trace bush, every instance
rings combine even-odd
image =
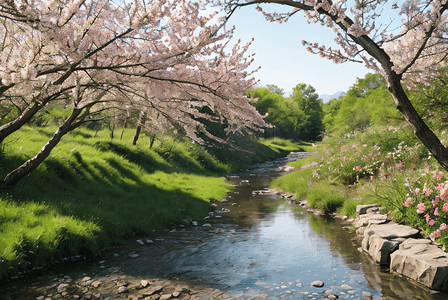
[[[326,214],[334,212],[345,203],[345,199],[343,195],[343,191],[334,188],[329,182],[320,181],[313,184],[309,193],[307,199],[309,203],[310,207],[319,209],[322,213]]]

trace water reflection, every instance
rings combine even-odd
[[[412,284],[399,276],[391,274],[374,264],[366,254],[358,251],[359,241],[353,233],[344,230],[340,220],[318,217],[296,206],[291,206],[283,198],[271,195],[262,195],[252,192],[266,188],[272,179],[280,174],[276,169],[288,160],[295,160],[299,155],[291,155],[287,159],[258,165],[228,178],[234,187],[214,214],[204,221],[208,226],[191,226],[177,230],[153,233],[148,236],[155,242],[136,248],[139,257],[130,266],[128,260],[119,260],[128,253],[121,253],[110,265],[134,276],[144,278],[155,277],[176,278],[194,284],[200,284],[224,290],[234,298],[253,299],[277,298],[294,299],[323,299],[325,290],[330,290],[341,299],[363,299],[362,291],[371,293],[374,299],[423,299],[432,300],[447,299],[446,295],[432,294],[426,289]],[[326,284],[323,288],[311,287],[311,281],[320,280]]]
[[[341,299],[362,299],[362,291],[370,292],[374,299],[447,299],[442,295],[433,295],[426,289],[412,284],[399,276],[391,274],[374,264],[366,254],[358,251],[359,241],[354,234],[343,230],[343,224],[338,220],[322,218],[287,204],[284,199],[272,196],[254,195],[253,191],[265,188],[271,179],[279,174],[268,171],[275,169],[279,166],[272,162],[268,167],[261,165],[228,179],[236,187],[223,203],[223,207],[231,211],[224,213],[219,213],[207,220],[212,226],[186,229],[179,232],[168,234],[165,241],[155,247],[165,247],[154,252],[165,253],[158,260],[165,276],[178,278],[183,280],[201,282],[225,290],[235,297],[251,298],[257,296],[288,299],[323,298],[323,292],[329,289]],[[311,281],[320,280],[326,284],[321,290],[311,286]]]

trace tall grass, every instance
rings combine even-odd
[[[287,150],[269,147],[252,141],[258,148],[249,155],[245,151],[214,153],[188,141],[184,141],[167,136],[156,141],[151,150],[149,138],[141,137],[136,146],[131,145],[134,130],[124,129],[123,139],[110,139],[108,131],[94,131],[79,129],[66,135],[47,160],[28,176],[22,179],[16,187],[0,191],[0,280],[34,267],[48,265],[61,258],[74,255],[93,256],[101,249],[109,245],[122,243],[128,236],[144,234],[154,229],[173,227],[203,218],[211,210],[209,202],[224,197],[231,186],[225,182],[223,176],[238,167],[267,157],[272,158],[286,154]],[[56,128],[42,128],[24,127],[3,142],[0,154],[0,176],[4,177],[7,173],[35,155],[52,135]],[[234,166],[225,162],[233,157],[238,163]],[[218,154],[224,159],[217,159]]]

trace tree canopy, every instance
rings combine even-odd
[[[395,3],[381,0],[367,1],[355,1],[307,0],[303,1],[285,0],[218,0],[214,2],[222,5],[230,16],[238,7],[253,6],[264,14],[267,20],[274,22],[284,22],[302,12],[310,23],[317,23],[332,28],[335,34],[335,40],[340,49],[336,49],[317,43],[302,41],[303,45],[311,52],[338,63],[350,61],[363,63],[368,67],[384,76],[388,88],[398,109],[412,128],[417,136],[444,168],[448,171],[448,150],[421,117],[410,100],[402,84],[411,81],[424,82],[430,80],[437,70],[447,65],[448,47],[446,41],[448,34],[447,20],[448,16],[448,0],[405,0]],[[275,10],[279,7],[290,8],[289,12]],[[387,17],[382,16],[381,11],[388,11]]]

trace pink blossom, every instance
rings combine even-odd
[[[441,233],[440,229],[437,229],[435,232],[436,237],[440,237]]]
[[[432,205],[435,206],[439,203],[439,199],[440,199],[437,195],[432,202]]]
[[[430,234],[429,237],[433,242],[435,239],[435,233],[434,232]]]
[[[356,166],[356,170],[360,170],[362,168],[360,166]]]
[[[378,151],[377,156],[380,156],[381,154],[381,152],[379,152]]]
[[[387,173],[383,173],[384,176],[387,176],[389,174]]]
[[[403,204],[407,207],[410,207],[410,205],[414,200],[414,198],[408,198],[405,202],[405,204]]]
[[[425,210],[425,204],[423,203],[421,203],[417,205],[417,213],[423,213]]]
[[[428,223],[431,227],[432,226],[435,224],[435,221],[431,219],[431,221],[430,219]]]
[[[385,181],[385,178],[383,178],[379,179],[383,182]]]
[[[370,153],[367,155],[372,156],[373,156],[373,153]]]
[[[359,155],[359,152],[355,152],[355,155]]]
[[[437,179],[439,182],[444,174],[443,172],[439,171],[437,177]]]
[[[430,169],[430,167],[431,166],[427,165],[424,170],[426,174],[427,173],[428,173]]]
[[[427,223],[428,223],[430,218],[429,214],[426,214],[425,217]]]
[[[439,215],[438,210],[438,206],[434,211],[434,215],[437,216]]]
[[[419,194],[420,190],[420,188],[416,188],[415,191],[416,194]]]
[[[448,226],[444,223],[442,223],[439,228],[441,230],[445,230],[447,227]]]
[[[402,167],[403,166],[402,162],[399,162],[397,165],[397,167]]]
[[[445,203],[443,206],[443,211],[447,212],[448,210],[448,203]]]
[[[436,189],[440,191],[440,197],[442,200],[446,200],[446,196],[448,192],[448,181],[443,182],[445,183],[440,183],[437,187]]]

